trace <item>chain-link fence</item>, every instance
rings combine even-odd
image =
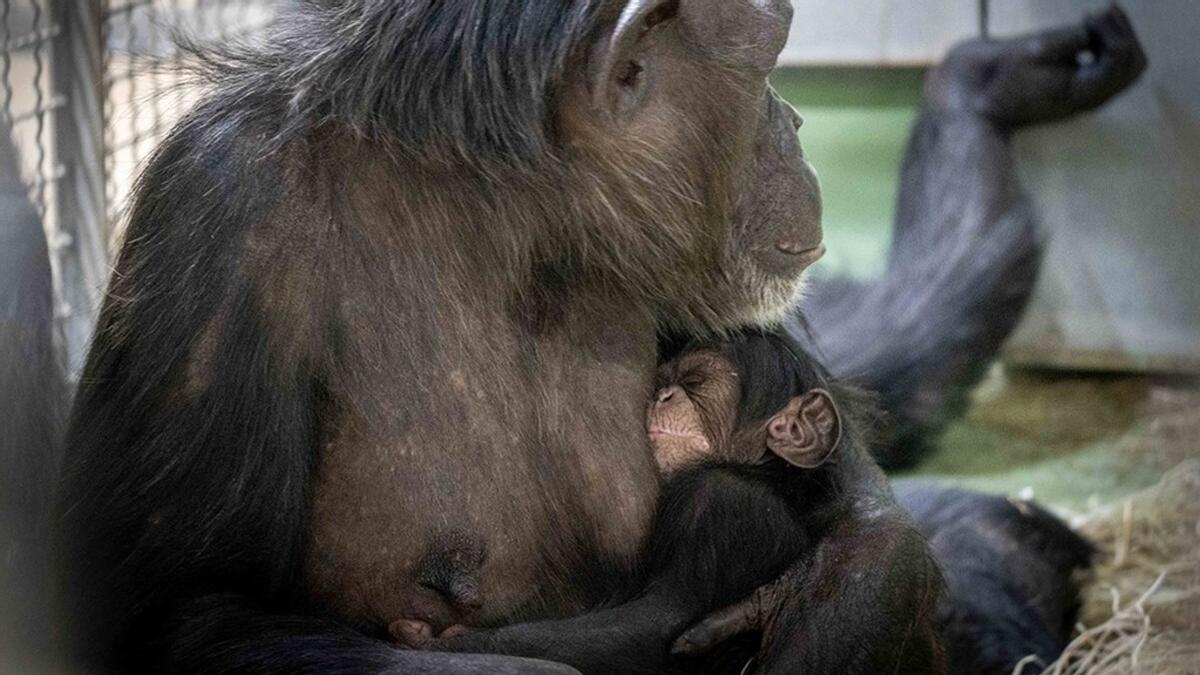
[[[251,37],[270,20],[275,3],[269,0],[107,0],[104,18],[105,51],[103,90],[104,140],[107,182],[108,223],[115,227],[137,167],[171,126],[179,113],[193,102],[194,94],[185,87],[181,76],[182,54],[176,49],[172,31],[179,31],[200,42],[237,40]]]
[[[51,251],[57,302],[56,311],[73,373],[79,366],[109,269],[109,256],[118,234],[120,215],[139,166],[194,97],[180,76],[181,53],[175,48],[174,33],[186,34],[201,42],[249,38],[264,27],[282,0],[0,0],[0,132],[10,133],[19,154],[18,166],[32,202],[43,221]]]

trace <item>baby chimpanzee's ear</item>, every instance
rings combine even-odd
[[[800,468],[811,469],[824,464],[835,450],[842,433],[840,414],[831,395],[826,390],[814,389],[792,400],[768,422],[766,443],[769,450],[790,464]]]

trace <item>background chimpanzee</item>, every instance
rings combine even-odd
[[[651,391],[659,330],[696,334],[780,316],[819,246],[819,196],[793,133],[798,120],[764,85],[791,18],[786,1],[582,0],[551,3],[412,0],[300,2],[260,49],[210,58],[213,91],[173,132],[146,169],[131,209],[128,233],[76,399],[68,436],[58,534],[68,635],[86,662],[147,669],[498,671],[531,666],[501,658],[399,652],[379,640],[386,622],[426,600],[417,572],[430,541],[457,531],[488,538],[480,609],[462,619],[483,624],[571,614],[606,596],[631,569],[654,513],[659,479],[643,434],[641,403]],[[974,295],[927,325],[950,333],[1009,291],[1010,260],[1029,260],[1023,228],[1002,228],[961,286]],[[925,196],[904,209],[893,261],[932,254],[922,242],[972,237],[1009,211],[985,207],[961,236],[935,208],[922,223],[912,212],[939,200]],[[1100,53],[1100,70],[1080,67],[1027,91],[1032,100],[1061,97],[1094,78],[1128,81],[1128,69]],[[998,50],[978,70],[1038,71],[1037,50],[1025,43]],[[923,117],[925,132],[966,133],[991,117],[942,115],[940,103]],[[859,322],[844,344],[875,344],[903,333],[891,322]],[[949,166],[961,147],[948,141],[914,144],[921,167]],[[889,275],[896,298],[951,292],[918,275]],[[10,450],[18,457],[44,456],[40,431],[21,428]],[[1000,175],[984,143],[955,172]],[[923,360],[920,382],[955,382],[962,372]],[[906,192],[943,189],[938,176],[909,170]],[[44,334],[21,335],[2,360],[30,367],[19,355]],[[938,261],[952,271],[979,252],[966,244]],[[1007,192],[987,181],[978,204],[1012,204]],[[22,415],[39,405],[22,372]],[[982,91],[981,106],[1010,92]]]
[[[972,493],[911,480],[894,483],[897,500],[908,511],[929,542],[947,583],[937,609],[937,624],[945,646],[950,672],[965,675],[999,675],[1040,673],[1045,665],[1054,662],[1068,643],[1079,609],[1079,573],[1089,567],[1094,548],[1057,518],[1034,503]],[[1019,671],[1014,669],[1025,661],[1026,667]]]
[[[521,624],[432,640],[428,626],[408,620],[396,637],[413,646],[537,657],[566,663],[588,673],[697,671],[697,661],[669,654],[709,651],[714,631],[727,638],[743,632],[765,631],[762,649],[744,650],[734,672],[756,651],[760,667],[770,672],[941,672],[944,666],[933,619],[941,579],[919,533],[888,499],[883,475],[863,445],[855,418],[860,397],[831,395],[831,385],[815,362],[786,337],[753,330],[719,342],[695,344],[660,369],[659,390],[648,409],[647,427],[656,460],[668,476],[642,566],[621,604],[566,620]],[[714,607],[730,607],[753,595],[758,613],[728,612],[676,639]],[[819,644],[778,639],[791,632],[820,638]],[[771,583],[786,573],[787,584]],[[718,663],[735,657],[724,653]]]
[[[49,591],[45,571],[49,566],[47,542],[57,453],[46,451],[58,442],[65,413],[62,381],[53,345],[53,286],[47,248],[37,211],[28,199],[17,164],[18,157],[7,128],[0,123],[0,213],[5,219],[0,225],[0,425],[0,556],[0,667],[30,669],[21,659],[25,652],[44,653],[52,627],[44,609]]]
[[[1022,315],[1036,281],[1041,249],[1033,209],[1016,176],[1010,141],[1013,132],[1035,125],[1058,121],[1097,108],[1134,83],[1146,68],[1146,57],[1126,14],[1116,6],[1077,25],[1012,39],[971,41],[957,47],[927,78],[924,103],[903,163],[894,236],[885,273],[873,282],[842,279],[815,285],[803,306],[803,322],[793,320],[792,331],[821,356],[835,376],[878,392],[891,421],[886,440],[877,447],[877,458],[888,468],[914,464],[944,427],[964,409],[971,388]]]

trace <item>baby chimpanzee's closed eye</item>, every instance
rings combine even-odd
[[[743,393],[758,386],[759,369],[740,367],[732,350],[755,343],[739,342],[722,345],[693,347],[669,362],[660,370],[658,390],[647,410],[647,429],[656,460],[664,473],[673,473],[683,468],[708,460],[747,465],[759,464],[773,455],[798,468],[811,469],[824,464],[834,452],[842,437],[842,420],[834,398],[820,383],[814,372],[791,378],[791,387],[769,412],[763,410],[762,401],[750,401]]]

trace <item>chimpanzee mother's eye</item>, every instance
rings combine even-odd
[[[681,387],[690,394],[695,393],[704,386],[706,379],[699,374],[689,372],[681,375],[677,383]]]

